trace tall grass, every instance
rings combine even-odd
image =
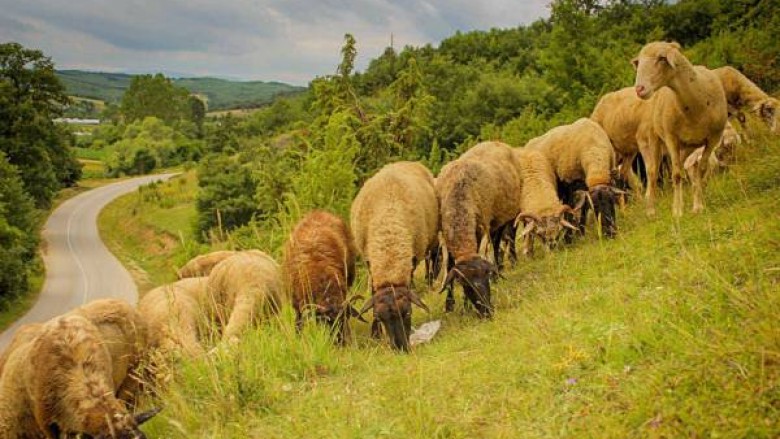
[[[324,329],[310,324],[300,336],[294,332],[291,311],[287,307],[279,318],[248,332],[239,345],[218,349],[206,359],[178,363],[173,381],[160,391],[159,401],[166,408],[147,428],[152,437],[418,437],[423,438],[524,437],[778,437],[780,433],[780,273],[780,228],[776,206],[780,196],[780,142],[758,128],[729,171],[715,177],[707,189],[707,212],[675,219],[670,215],[670,195],[662,192],[657,219],[647,219],[641,202],[629,206],[619,215],[620,234],[615,240],[603,240],[592,234],[574,245],[519,262],[496,287],[496,317],[483,322],[459,306],[452,314],[443,314],[443,297],[430,293],[423,297],[433,310],[430,316],[415,310],[415,325],[430,319],[443,319],[442,329],[433,342],[403,356],[369,339],[367,325],[353,322],[354,340],[348,348],[333,347]],[[364,280],[354,290],[365,290]]]

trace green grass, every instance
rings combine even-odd
[[[73,147],[77,158],[82,159],[97,161],[105,161],[107,155],[107,151],[102,149],[95,149],[79,147]]]
[[[780,229],[776,206],[780,196],[780,141],[759,134],[741,152],[738,163],[725,174],[715,177],[707,189],[708,208],[705,213],[672,219],[669,193],[661,194],[657,219],[648,219],[640,202],[628,207],[619,218],[622,233],[614,240],[601,240],[593,234],[575,245],[519,263],[493,290],[497,313],[492,321],[480,321],[459,306],[453,314],[443,314],[443,297],[430,292],[423,297],[433,310],[432,316],[415,309],[415,323],[442,318],[442,330],[432,342],[405,356],[369,339],[367,325],[356,322],[353,347],[334,348],[321,328],[309,326],[300,337],[294,333],[290,308],[279,318],[247,333],[238,346],[220,349],[206,359],[178,363],[158,402],[166,409],[145,428],[152,437],[342,437],[497,438],[538,437],[609,438],[642,437],[774,437],[780,436]],[[366,294],[363,275],[354,290]],[[182,218],[147,221],[183,222]]]
[[[141,292],[175,279],[175,270],[199,250],[192,234],[192,222],[195,214],[194,197],[197,186],[194,172],[187,172],[167,182],[144,187],[140,190],[121,197],[109,204],[100,214],[98,224],[101,236],[108,247],[130,271]]]

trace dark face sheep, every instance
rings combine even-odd
[[[445,280],[442,291],[447,288],[452,289],[452,283],[457,279],[463,287],[465,296],[474,306],[480,317],[487,318],[491,318],[493,309],[491,302],[490,280],[492,276],[497,275],[498,271],[494,265],[480,257],[474,257],[474,258],[456,263],[453,268],[449,271]]]
[[[553,215],[541,217],[528,213],[522,213],[518,215],[515,224],[524,223],[525,225],[521,235],[524,240],[524,254],[528,255],[532,254],[533,248],[533,237],[536,236],[541,240],[546,249],[552,250],[556,247],[563,237],[566,229],[576,232],[580,230],[564,218],[564,214],[569,213],[579,213],[568,206],[564,206],[564,209],[557,215]]]
[[[599,218],[602,232],[606,237],[613,238],[617,232],[615,206],[618,201],[619,196],[625,192],[607,185],[599,185],[590,189],[589,194],[594,210],[596,217]]]
[[[403,286],[387,286],[378,288],[360,312],[361,315],[373,307],[375,319],[374,324],[378,321],[382,324],[394,348],[405,352],[409,350],[409,338],[411,334],[411,305],[414,304],[429,312],[428,308],[414,292]]]
[[[156,408],[139,414],[132,418],[128,415],[123,421],[127,426],[121,430],[117,429],[113,434],[110,432],[100,434],[96,436],[91,436],[87,434],[82,434],[78,436],[85,439],[146,439],[147,437],[138,427],[149,420],[162,410],[160,408]],[[53,424],[48,427],[53,437],[58,438],[61,433],[59,428],[56,424]]]
[[[313,306],[314,312],[315,320],[331,328],[338,344],[343,346],[349,340],[350,332],[348,322],[348,317],[356,317],[362,321],[366,322],[359,314],[356,309],[352,306],[350,301],[340,302],[338,295],[326,291],[321,295],[322,299]],[[299,325],[303,322],[299,320]],[[345,295],[344,291],[341,295]]]

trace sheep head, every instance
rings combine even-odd
[[[381,322],[394,348],[405,352],[409,350],[409,337],[411,333],[411,305],[414,304],[429,312],[429,308],[422,302],[416,294],[405,286],[390,286],[378,287],[372,296],[361,309],[360,315],[373,308],[375,319]]]
[[[759,116],[767,125],[773,134],[780,134],[780,115],[780,100],[771,97],[768,97],[760,102],[756,107],[756,112]]]
[[[86,433],[82,433],[78,436],[87,439],[146,439],[146,435],[138,428],[161,411],[159,407],[134,416],[126,413],[117,412],[113,416],[105,415],[101,418],[101,433],[93,435]],[[52,437],[59,438],[63,433],[57,423],[52,423],[47,427]]]
[[[644,46],[637,57],[631,61],[636,70],[635,88],[638,97],[645,100],[651,98],[654,92],[670,83],[675,74],[675,70],[686,60],[680,51],[681,47],[678,43],[658,42],[653,42]]]
[[[586,197],[583,197],[583,201],[589,201],[592,205],[595,215],[599,219],[602,233],[609,238],[613,238],[617,231],[615,206],[621,196],[627,193],[610,185],[602,184],[604,185],[597,185],[589,189]]]
[[[493,275],[497,275],[498,271],[494,265],[479,256],[474,256],[473,258],[458,262],[454,266],[448,273],[443,285],[442,291],[452,284],[456,279],[460,282],[464,290],[464,294],[474,306],[480,317],[487,318],[492,317],[492,312],[490,284],[490,280]]]
[[[577,212],[570,207],[564,205],[558,214],[541,217],[530,213],[520,213],[514,222],[517,227],[521,222],[525,225],[521,234],[525,244],[524,253],[529,254],[533,251],[529,247],[531,234],[540,238],[545,247],[549,250],[554,249],[562,237],[566,228],[576,232],[580,231],[577,227],[564,218],[564,214],[569,213],[575,214]]]

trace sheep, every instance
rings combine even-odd
[[[347,293],[354,280],[356,251],[351,233],[342,219],[335,215],[326,211],[316,210],[303,217],[294,228],[285,246],[282,267],[286,289],[291,292],[293,305],[296,313],[296,322],[299,329],[303,323],[303,315],[307,306],[312,306],[316,318],[334,329],[336,336],[336,341],[340,344],[345,344],[349,335],[348,317],[358,315],[347,299]]]
[[[88,319],[99,330],[102,342],[107,348],[112,359],[113,380],[117,395],[129,404],[133,404],[140,383],[133,373],[145,352],[147,345],[148,330],[145,322],[137,311],[128,303],[118,299],[100,299],[88,303],[70,312]]]
[[[0,438],[50,438],[69,437],[80,434],[98,438],[146,438],[139,426],[157,413],[159,408],[132,417],[122,402],[115,397],[113,371],[111,354],[100,331],[90,320],[76,313],[70,313],[50,320],[42,326],[37,336],[16,348],[9,356],[4,373],[0,379]]]
[[[41,323],[34,323],[30,324],[26,324],[19,327],[14,334],[9,344],[0,356],[0,376],[2,376],[3,370],[9,357],[14,350],[35,338],[43,326]]]
[[[504,269],[500,244],[503,236],[508,235],[515,236],[514,220],[520,208],[518,199],[518,195],[521,189],[520,178],[512,159],[512,148],[506,144],[494,141],[489,141],[477,144],[461,155],[458,160],[476,160],[487,166],[502,182],[495,193],[498,197],[493,204],[493,212],[495,216],[495,224],[491,224],[490,237],[490,242],[493,248],[495,262],[499,272]]]
[[[438,206],[433,184],[433,177],[429,170],[418,162],[397,162],[385,166],[365,182],[351,205],[350,222],[354,235],[356,248],[368,266],[371,279],[371,298],[367,300],[360,312],[361,315],[373,308],[372,334],[378,337],[381,323],[387,333],[394,348],[404,351],[409,351],[409,337],[411,333],[411,303],[429,311],[427,307],[412,289],[412,274],[418,262],[424,259],[437,242],[439,218]]]
[[[526,148],[517,148],[512,151],[512,160],[518,171],[521,181],[520,203],[521,211],[515,221],[516,226],[522,222],[526,225],[521,235],[524,242],[523,253],[528,256],[532,255],[534,236],[538,236],[548,249],[554,248],[562,232],[567,228],[573,231],[579,230],[562,216],[567,213],[576,214],[580,206],[576,209],[562,203],[558,198],[554,171],[546,157],[537,150]]]
[[[257,250],[240,252],[224,260],[215,266],[208,278],[206,298],[204,307],[222,328],[222,340],[232,343],[238,341],[239,336],[244,329],[264,315],[278,312],[284,302],[282,286],[278,265],[269,255]]]
[[[189,261],[176,272],[179,279],[194,277],[199,277],[208,276],[213,268],[220,262],[236,254],[235,251],[224,250],[222,251],[217,251],[197,256]]]
[[[731,113],[737,112],[745,106],[749,106],[750,110],[760,117],[774,134],[780,134],[780,100],[770,96],[757,86],[749,79],[736,69],[730,66],[725,66],[711,71],[717,76],[721,83],[725,93],[730,112]]]
[[[713,151],[709,158],[708,172],[704,177],[706,180],[714,172],[725,167],[732,157],[736,146],[742,142],[741,137],[730,122],[727,122],[723,135],[722,143]],[[691,182],[695,177],[699,163],[702,158],[704,148],[700,147],[688,156],[684,163],[684,168]]]
[[[651,102],[639,98],[634,87],[628,87],[614,92],[608,93],[601,98],[591,114],[590,118],[601,126],[609,137],[616,155],[616,162],[621,178],[634,190],[639,190],[641,183],[631,167],[636,156],[640,154],[645,165],[647,180],[645,191],[646,212],[650,217],[656,214],[655,203],[658,177],[664,148],[661,140],[655,133],[653,126],[653,107]]]
[[[683,210],[682,168],[686,153],[703,145],[702,157],[693,180],[693,213],[701,212],[704,208],[703,192],[709,157],[713,149],[720,143],[727,118],[727,102],[723,87],[717,75],[704,66],[695,66],[681,53],[679,43],[653,42],[644,46],[633,62],[636,68],[635,88],[638,96],[645,100],[652,99],[653,113],[653,130],[664,142],[671,162],[674,197],[672,211],[674,216],[681,217]]]
[[[465,304],[467,299],[472,303],[480,317],[491,317],[493,312],[490,288],[490,278],[498,274],[498,268],[478,254],[483,237],[490,237],[497,263],[500,258],[498,254],[502,237],[508,224],[513,225],[512,221],[520,210],[519,196],[520,180],[512,161],[512,148],[499,142],[484,142],[477,145],[457,159],[444,166],[436,180],[436,191],[441,211],[441,223],[442,235],[448,254],[448,271],[441,291],[448,290],[444,309],[449,312],[454,309],[453,282],[457,279],[463,287]]]
[[[138,304],[138,312],[144,319],[148,327],[149,349],[160,350],[168,354],[179,352],[190,358],[202,356],[205,352],[199,341],[199,320],[203,316],[199,304],[205,296],[208,277],[193,277],[182,279],[173,283],[156,288],[146,293],[140,300]]]
[[[616,232],[615,215],[615,205],[617,197],[623,193],[612,186],[612,179],[616,158],[610,139],[599,124],[587,118],[581,118],[573,123],[554,128],[543,135],[529,141],[524,148],[538,151],[546,157],[556,176],[559,196],[564,203],[571,206],[575,204],[575,189],[587,188],[596,215],[600,219],[601,229],[607,237],[614,237]],[[583,232],[587,216],[588,204],[586,202],[581,210],[580,228]]]

